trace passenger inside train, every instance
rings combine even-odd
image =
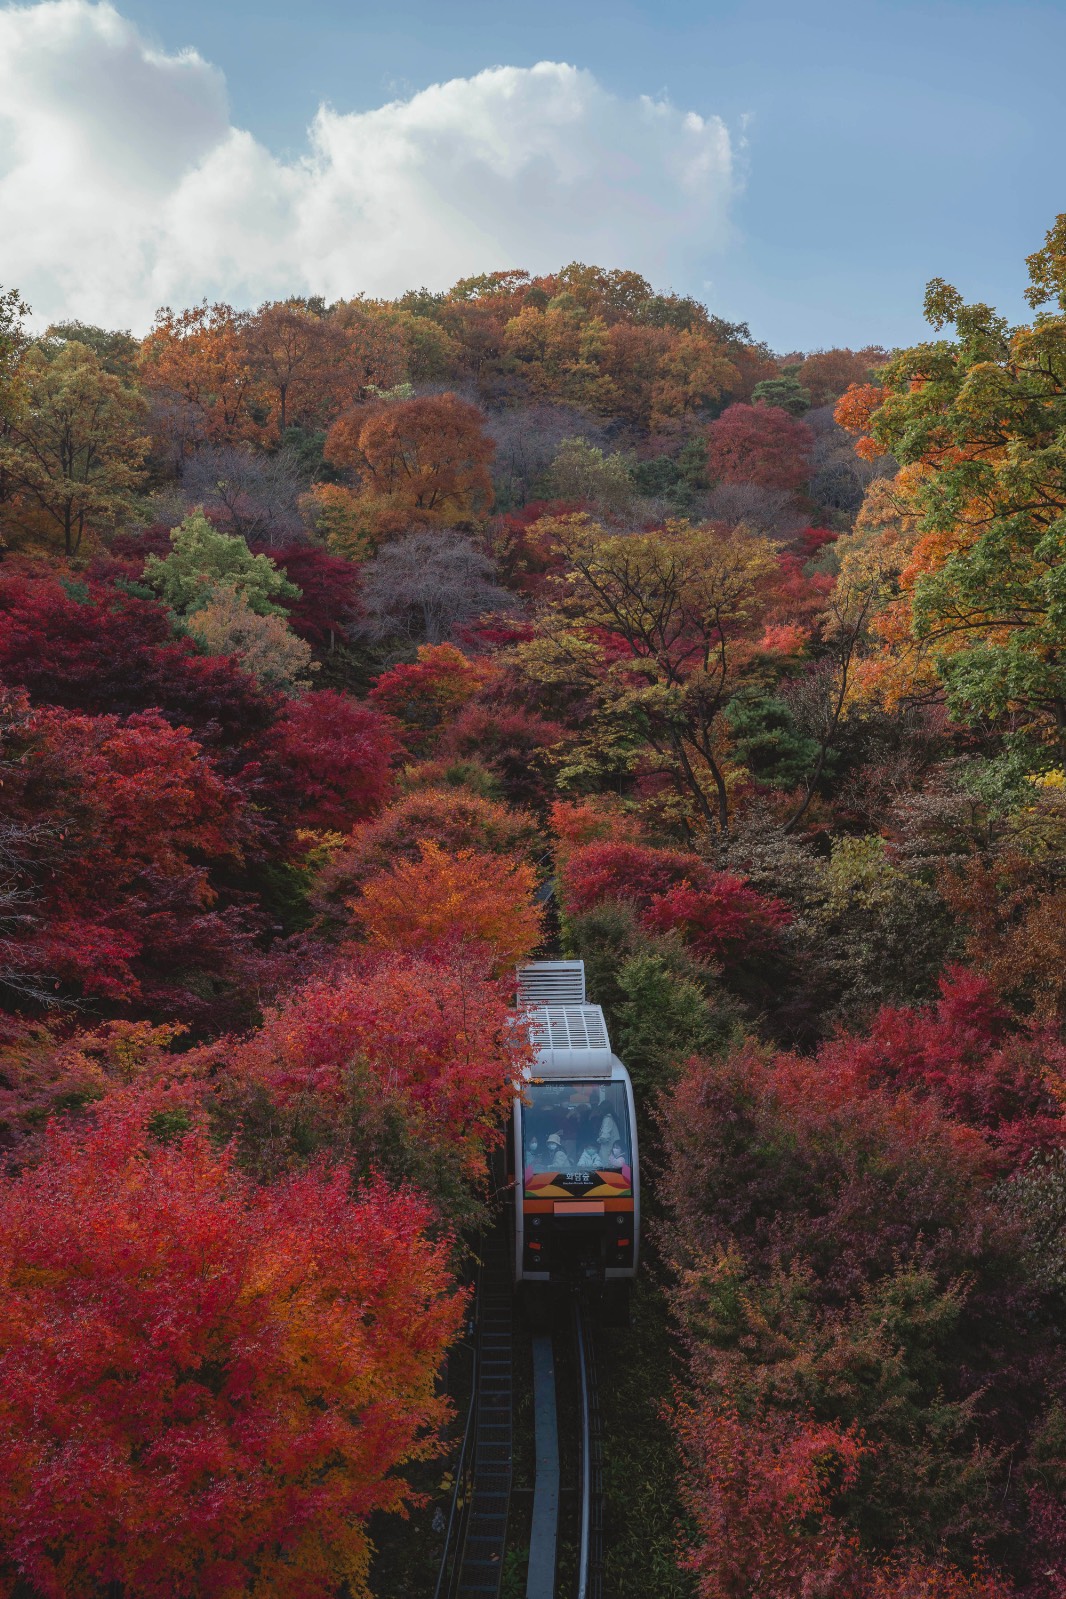
[[[610,1170],[621,1172],[627,1182],[631,1180],[628,1119],[624,1087],[619,1083],[550,1082],[530,1085],[522,1117],[523,1143],[523,1165],[526,1177],[547,1173],[585,1173]]]

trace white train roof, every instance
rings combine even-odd
[[[585,1001],[585,978],[583,961],[536,961],[518,970],[518,1002],[527,1019],[537,1058],[531,1074],[545,1078],[610,1078],[615,1062],[602,1009]]]
[[[565,1005],[528,1007],[526,1012],[536,1056],[533,1076],[566,1078],[575,1077],[604,1078],[611,1076],[614,1059],[602,1010],[598,1005]]]

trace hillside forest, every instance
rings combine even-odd
[[[615,1599],[1062,1599],[1066,1574],[1066,216],[1027,261],[1030,321],[1018,327],[936,278],[926,292],[929,339],[913,348],[782,352],[632,272],[573,264],[548,277],[494,271],[439,294],[163,308],[146,337],[71,321],[35,334],[16,286],[0,296],[0,1584],[13,1597],[394,1598],[375,1577],[375,1549],[431,1502],[454,1439],[455,1404],[441,1375],[468,1316],[466,1251],[488,1214],[488,1174],[530,1046],[511,1026],[515,966],[540,949],[581,957],[642,1107],[649,1242],[643,1272],[645,1449],[625,1469],[638,1545],[617,1545]]]

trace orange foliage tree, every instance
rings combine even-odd
[[[360,835],[373,841],[374,854],[381,864],[390,864],[399,854],[415,857],[420,841],[429,838],[448,851],[467,849],[497,855],[515,856],[543,852],[536,818],[532,813],[465,788],[429,785],[417,788],[395,802],[372,826],[362,829]]]
[[[520,810],[465,788],[428,785],[405,794],[373,821],[355,829],[343,842],[331,849],[315,880],[312,898],[317,912],[330,925],[347,926],[347,917],[340,911],[369,879],[394,866],[399,859],[417,860],[422,842],[431,840],[447,851],[471,850],[515,858],[543,852],[536,819],[529,811]]]
[[[602,363],[614,387],[614,411],[641,426],[657,429],[716,401],[738,382],[738,372],[719,343],[702,332],[618,322],[607,331]]]
[[[885,390],[874,382],[852,383],[841,396],[834,408],[834,417],[838,425],[855,434],[864,435],[871,426],[874,415],[886,397]],[[862,457],[872,457],[878,453],[876,446],[869,437],[859,437],[855,448]]]
[[[525,862],[468,849],[449,854],[429,839],[421,841],[419,861],[404,861],[366,882],[361,896],[351,907],[374,945],[387,949],[416,950],[437,942],[475,941],[490,950],[496,970],[505,970],[528,958],[541,938],[542,916],[533,899],[536,880],[533,868]]]
[[[121,1585],[128,1594],[206,1599],[311,1599],[335,1594],[340,1583],[365,1596],[370,1550],[365,1524],[374,1511],[402,1509],[411,1493],[396,1469],[435,1450],[433,1434],[448,1412],[434,1388],[437,1368],[460,1320],[462,1302],[451,1292],[445,1246],[427,1240],[428,1207],[414,1197],[375,1186],[352,1198],[346,1173],[312,1172],[253,1189],[208,1138],[182,1095],[117,1095],[82,1134],[53,1125],[41,1164],[3,1183],[0,1221],[0,1525],[8,1585],[18,1576],[51,1599]]]
[[[409,341],[405,333],[405,317],[388,304],[357,298],[341,302],[331,308],[330,319],[344,334],[347,346],[344,364],[354,398],[366,392],[385,391],[395,388],[409,378]]]
[[[222,303],[209,306],[205,303],[176,313],[168,307],[161,310],[140,352],[141,387],[157,400],[156,433],[162,431],[179,454],[200,443],[262,442],[268,435],[265,418],[269,410],[270,391],[253,370],[247,336],[250,317]]]
[[[378,708],[392,716],[402,729],[405,743],[413,753],[425,754],[444,724],[491,682],[497,671],[489,662],[468,658],[455,644],[446,643],[421,645],[413,663],[400,663],[381,674],[369,697]]]
[[[556,800],[551,805],[549,815],[555,842],[554,852],[557,863],[562,867],[574,850],[595,842],[610,842],[633,845],[643,841],[643,829],[638,817],[624,809],[615,796],[608,794],[591,796],[576,800]]]
[[[805,357],[795,373],[801,385],[810,391],[812,406],[819,407],[832,403],[852,385],[870,383],[874,372],[888,359],[888,352],[877,346],[869,346],[857,351],[842,347],[816,351]]]
[[[482,414],[477,407],[451,393],[394,401],[354,411],[335,423],[327,438],[325,455],[333,464],[357,471],[366,494],[405,514],[408,521],[424,525],[458,526],[478,519],[492,504],[492,485],[488,469],[496,448],[482,427]]]
[[[1063,666],[1066,625],[1062,575],[1066,540],[1066,212],[1055,220],[1043,247],[1028,258],[1031,323],[1014,327],[985,303],[967,304],[957,289],[937,278],[927,285],[924,313],[939,337],[895,353],[880,372],[881,391],[862,386],[845,394],[837,409],[838,420],[867,434],[857,449],[892,454],[902,467],[895,484],[917,531],[895,593],[888,598],[886,629],[931,667],[957,719],[998,722],[1056,749],[1055,764],[1061,765],[1066,745],[1066,671]]]
[[[718,324],[693,300],[654,294],[650,284],[638,273],[573,263],[558,273],[533,281],[523,274],[477,280],[479,307],[491,303],[504,318],[502,348],[505,364],[524,378],[532,394],[575,403],[657,429],[741,389],[743,382],[734,360],[737,330]]]
[[[313,423],[329,418],[343,403],[349,341],[338,324],[297,301],[265,303],[249,321],[244,335],[251,369],[258,381],[275,397],[277,425],[281,434],[293,422]]]

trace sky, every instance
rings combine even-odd
[[[574,258],[643,271],[658,287],[693,294],[779,351],[919,340],[923,284],[937,275],[1021,320],[1026,258],[1066,201],[1061,65],[1066,49],[1066,2],[905,0],[610,0],[391,0],[223,0],[45,0],[0,7],[0,284],[20,288],[40,322],[71,316],[144,331],[157,306],[220,298],[247,305],[289,293],[397,295],[409,287],[443,288],[461,275],[511,266],[546,272]]]

